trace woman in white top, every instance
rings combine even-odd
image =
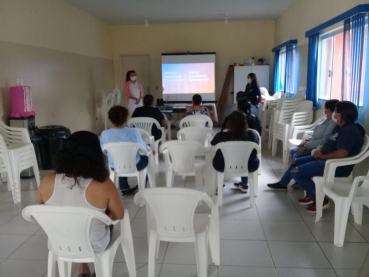
[[[129,112],[131,116],[137,107],[141,107],[142,105],[142,99],[144,94],[143,90],[142,85],[137,79],[136,72],[133,70],[131,70],[126,73],[125,92],[127,100],[127,104],[129,109]]]
[[[39,204],[58,206],[64,206],[87,207],[101,212],[106,214],[113,220],[123,219],[124,211],[122,203],[116,187],[109,178],[109,172],[106,166],[105,158],[100,145],[98,137],[93,133],[85,131],[81,131],[73,134],[67,139],[62,149],[57,155],[55,161],[55,172],[45,176],[38,190],[38,198]],[[111,234],[111,229],[96,218],[92,223],[90,231],[90,238],[93,249],[97,253],[104,251],[109,243]],[[80,272],[79,277],[89,277],[91,276],[88,264],[80,264]]]

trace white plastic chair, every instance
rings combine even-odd
[[[152,126],[156,124],[157,129],[161,130],[162,132],[162,137],[159,139],[155,141],[155,145],[153,147],[158,154],[159,144],[161,142],[165,142],[165,128],[160,126],[159,122],[156,120],[152,118],[146,117],[135,117],[137,118],[133,118],[129,119],[128,124],[129,127],[134,127],[139,129],[143,129],[151,135],[152,135]],[[155,161],[158,166],[159,163],[159,155],[155,155]]]
[[[210,117],[209,117],[205,115],[188,115],[180,120],[179,127],[181,129],[187,127],[208,127],[212,129],[213,127],[213,123]],[[208,124],[208,126],[205,125]]]
[[[104,144],[102,147],[103,150],[108,152],[113,160],[114,166],[114,171],[110,169],[110,178],[115,184],[119,190],[119,177],[137,177],[139,189],[141,190],[145,189],[146,185],[146,173],[148,176],[150,187],[156,187],[155,178],[156,166],[152,159],[150,159],[152,152],[148,152],[145,147],[137,143],[129,142],[116,142]],[[144,170],[138,171],[136,165],[136,156],[138,152],[141,155],[145,155],[149,157],[149,161],[148,166]]]
[[[308,135],[313,133],[317,125],[323,121],[326,117],[324,116],[321,117],[316,120],[316,121],[309,125],[294,126],[291,138],[289,140],[289,149],[300,144],[301,144],[301,142],[305,140],[307,136]],[[301,139],[298,139],[298,137],[301,133],[303,134]]]
[[[162,113],[164,117],[164,119],[166,123],[166,127],[167,129],[165,131],[165,135],[166,133],[167,140],[171,140],[172,138],[171,139],[172,134],[171,125],[171,121],[170,121],[165,113]]]
[[[209,146],[211,141],[214,136],[214,133],[212,129],[205,127],[185,127],[187,128],[183,128],[178,131],[177,136],[178,140],[185,140],[196,141],[203,145],[207,148]]]
[[[205,147],[196,141],[170,141],[165,143],[160,146],[160,152],[164,154],[166,177],[166,187],[173,187],[174,177],[175,175],[186,176],[195,176],[197,190],[202,190],[203,180],[204,179],[203,172],[205,166],[205,162],[195,162],[195,157],[199,155],[205,155],[206,151]]]
[[[354,165],[359,163],[364,159],[362,158],[367,156],[363,155],[368,151],[369,145],[369,139],[368,135],[365,135],[364,144],[359,154],[348,158],[338,159],[330,159],[326,161],[325,166],[324,172],[323,176],[317,176],[312,178],[315,184],[316,198],[316,217],[315,222],[319,222],[322,216],[323,204],[325,193],[323,189],[324,184],[328,183],[343,183],[352,182],[352,174],[347,177],[335,177],[335,174],[337,167],[349,165]]]
[[[198,191],[184,188],[155,188],[138,192],[134,198],[134,203],[141,206],[146,205],[147,217],[148,241],[149,239],[148,277],[155,277],[156,257],[160,246],[160,241],[177,242],[194,242],[196,247],[197,271],[199,277],[207,277],[208,263],[208,245],[209,245],[213,262],[218,266],[220,265],[219,213],[217,205],[213,203],[212,199],[207,195]],[[204,203],[211,209],[210,215],[206,214],[196,214],[195,211],[200,201]]]
[[[15,204],[21,202],[21,198],[20,175],[21,171],[32,167],[33,169],[37,185],[40,186],[40,174],[37,162],[37,159],[33,144],[31,142],[29,135],[28,130],[24,128],[20,128],[8,127],[4,123],[0,122],[0,135],[2,135],[6,144],[7,148],[11,171],[12,177],[10,179],[8,174],[9,183],[8,181],[8,190],[12,190],[13,200]]]
[[[223,205],[223,187],[224,179],[230,177],[249,177],[250,206],[253,207],[254,205],[254,195],[257,195],[258,189],[258,171],[250,173],[248,170],[248,164],[249,158],[254,148],[259,156],[261,152],[260,146],[253,142],[243,141],[230,141],[220,143],[213,147],[213,151],[215,154],[217,150],[221,150],[224,158],[225,166],[224,172],[217,172],[218,203],[221,208]]]
[[[132,235],[128,210],[125,210],[124,217],[121,223],[121,230],[114,230],[111,240],[104,252],[100,253],[94,253],[90,240],[90,227],[93,219],[98,219],[108,226],[112,224],[116,224],[120,221],[112,221],[106,214],[92,209],[80,207],[64,207],[44,205],[33,205],[23,209],[22,214],[24,219],[30,222],[37,222],[47,234],[49,242],[48,269],[47,277],[56,277],[56,262],[58,262],[59,276],[64,277],[71,277],[71,263],[94,263],[96,275],[98,277],[112,277],[114,258],[118,247],[121,243],[130,277],[136,277],[136,272],[134,251]]]
[[[16,203],[20,202],[20,186],[18,190],[14,185],[13,176],[8,150],[6,144],[2,135],[0,135],[0,173],[6,173],[7,175],[7,180],[8,190],[13,192],[12,193],[14,202]]]

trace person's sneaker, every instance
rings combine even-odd
[[[307,212],[312,213],[316,213],[316,203],[314,200],[313,204],[310,205],[306,208]],[[323,205],[323,210],[329,208],[331,206],[331,202],[330,199],[326,198],[324,198]]]
[[[280,182],[276,182],[276,183],[269,184],[267,185],[268,187],[273,189],[286,191],[287,190],[287,186],[282,185]]]
[[[136,190],[136,187],[132,188],[126,189],[125,190],[121,190],[122,197],[123,196],[125,196],[134,194]]]
[[[299,204],[304,205],[308,205],[313,204],[314,200],[313,198],[308,195],[306,197],[298,200]]]
[[[295,182],[295,183],[290,186],[294,189],[299,189],[300,188],[299,184]]]
[[[237,183],[234,183],[234,187],[239,188],[241,187],[243,183],[241,182]]]
[[[239,189],[242,191],[240,192],[247,193],[248,191],[248,185],[246,184],[240,183],[241,185],[240,184]]]

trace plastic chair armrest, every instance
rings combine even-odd
[[[337,167],[350,165],[354,165],[362,161],[363,160],[359,158],[354,156],[354,157],[345,158],[341,159],[331,159],[326,161],[324,173],[323,177],[325,182],[333,182],[335,177],[335,174]]]

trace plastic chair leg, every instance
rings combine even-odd
[[[255,188],[255,181],[256,183],[255,176],[257,174],[252,173],[248,175],[250,182],[249,181],[249,186],[250,202],[250,207],[254,207],[255,203],[254,204]]]
[[[124,217],[122,221],[121,222],[121,235],[123,238],[122,244],[122,248],[124,255],[128,271],[130,277],[136,277],[137,273],[136,272],[136,268],[134,250],[132,234],[130,222],[130,218],[128,210],[124,209]]]
[[[155,277],[156,273],[156,255],[157,237],[156,232],[155,232],[152,230],[151,229],[149,235],[148,233],[149,239],[148,252],[148,277]]]
[[[202,191],[203,187],[203,170],[205,169],[201,169],[195,172],[195,176],[196,190],[201,191]]]
[[[62,277],[71,277],[71,274],[72,264],[73,263],[69,262],[58,261],[59,276]]]
[[[218,196],[218,201],[219,207],[223,207],[223,187],[224,177],[224,173],[218,172],[217,171],[217,176],[218,192],[217,190]]]
[[[203,233],[197,235],[195,244],[196,246],[197,269],[198,276],[201,277],[207,277],[208,265],[208,241],[207,232],[203,232]]]
[[[216,266],[220,266],[220,236],[219,231],[220,233],[219,226],[219,210],[217,206],[212,210],[211,220],[212,220],[210,224],[209,231],[208,236],[209,234],[209,243],[212,259],[213,261]]]
[[[322,216],[323,204],[325,194],[323,190],[323,185],[322,183],[317,181],[316,183],[315,181],[316,197],[316,218],[315,222],[319,222]]]
[[[277,139],[273,137],[272,146],[272,156],[275,156],[276,155],[277,145],[278,140]]]
[[[334,244],[339,247],[343,247],[344,243],[345,236],[348,218],[349,213],[350,209],[350,205],[349,201],[342,199],[338,199],[335,203],[335,213],[334,234]]]
[[[56,256],[50,251],[49,250],[48,259],[48,268],[47,277],[56,277]]]
[[[109,255],[103,255],[99,257],[97,257],[95,258],[95,262],[94,264],[96,277],[112,277],[112,267],[110,267]]]
[[[172,187],[173,185],[174,177],[174,173],[171,169],[167,169],[166,176],[166,186],[168,187]]]
[[[363,204],[359,203],[354,203],[356,202],[352,203],[353,210],[354,214],[354,222],[359,225],[363,224],[362,223],[363,208]]]
[[[138,177],[138,182],[139,190],[142,190],[146,188],[146,180],[147,170],[145,169],[141,171],[140,170]]]

